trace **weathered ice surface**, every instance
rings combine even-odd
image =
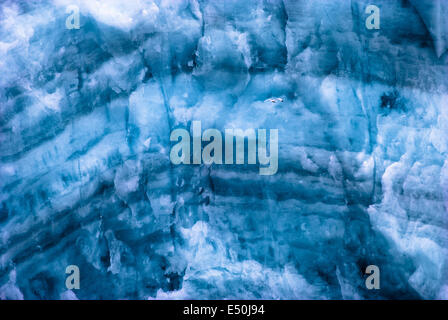
[[[0,4],[0,299],[9,299],[341,299],[448,299],[448,77],[447,0],[243,0],[172,0],[98,1],[84,0],[24,1],[3,0]],[[173,165],[170,161],[170,132],[176,128],[190,128],[191,121],[201,121],[203,128],[262,128],[279,130],[279,166],[276,175],[262,176],[254,165]],[[381,289],[367,290],[365,268],[376,264],[381,272]],[[65,270],[71,264],[80,269],[80,289],[67,290]],[[365,28],[369,3],[380,8],[380,29]],[[80,7],[80,29],[67,29],[68,5]]]

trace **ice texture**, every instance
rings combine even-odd
[[[23,1],[1,0],[0,9],[0,299],[448,299],[448,77],[447,1],[443,0],[237,0],[173,0],[97,1],[85,0]],[[171,130],[190,127],[192,121],[201,121],[202,128],[279,128],[279,169],[274,176],[260,176],[256,165],[172,165],[169,158]],[[367,265],[377,265],[381,271],[381,289],[368,291],[365,284]],[[380,8],[380,29],[367,30],[365,9],[370,3]],[[77,265],[80,270],[80,289],[66,289],[66,266]],[[66,29],[69,4],[80,8],[80,29]]]

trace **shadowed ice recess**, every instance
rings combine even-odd
[[[439,0],[313,0],[250,0],[96,1],[84,0],[22,1],[3,0],[0,4],[0,299],[447,299],[448,299],[448,77],[447,1]],[[201,121],[203,128],[279,129],[278,172],[271,176],[260,176],[256,165],[173,165],[170,161],[170,132],[176,128],[190,128],[192,121]],[[365,284],[367,265],[377,265],[381,272],[381,289],[368,291]],[[367,29],[365,8],[371,3],[380,8],[380,29]],[[67,290],[65,270],[71,264],[80,269],[80,289]],[[79,6],[80,29],[66,29],[67,5]]]

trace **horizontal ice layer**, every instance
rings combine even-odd
[[[113,1],[103,2],[58,0],[53,2],[6,1],[1,4],[0,26],[0,298],[12,299],[173,298],[260,298],[270,299],[327,298],[447,298],[447,229],[448,145],[447,84],[446,26],[436,13],[445,2],[376,1],[381,11],[381,30],[365,29],[367,1]],[[174,166],[169,162],[170,131],[180,126],[188,129],[193,120],[201,121],[203,128],[279,128],[279,170],[275,176],[260,176],[255,166]],[[371,292],[365,288],[365,267],[371,263],[381,267],[381,290]],[[81,290],[66,291],[65,268],[72,263],[81,269]],[[66,30],[66,5],[79,5],[81,29]]]

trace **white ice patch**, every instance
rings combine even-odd
[[[141,19],[156,20],[159,13],[159,8],[154,1],[140,0],[127,1],[115,0],[102,1],[94,0],[54,0],[54,5],[62,7],[66,7],[70,5],[75,5],[79,7],[81,14],[88,14],[93,16],[97,21],[125,30],[131,30]]]
[[[205,221],[199,221],[190,229],[182,228],[181,233],[188,245],[182,250],[187,257],[188,265],[181,290],[170,293],[159,291],[155,299],[171,299],[201,297],[207,297],[206,289],[198,287],[195,284],[203,282],[213,286],[220,296],[225,296],[229,298],[246,298],[279,299],[286,296],[296,299],[309,299],[317,296],[317,290],[302,277],[292,265],[288,264],[277,270],[266,267],[254,260],[236,261],[236,253],[228,252],[225,242],[225,238],[217,232],[210,230],[210,226]],[[257,296],[251,291],[257,286]]]

